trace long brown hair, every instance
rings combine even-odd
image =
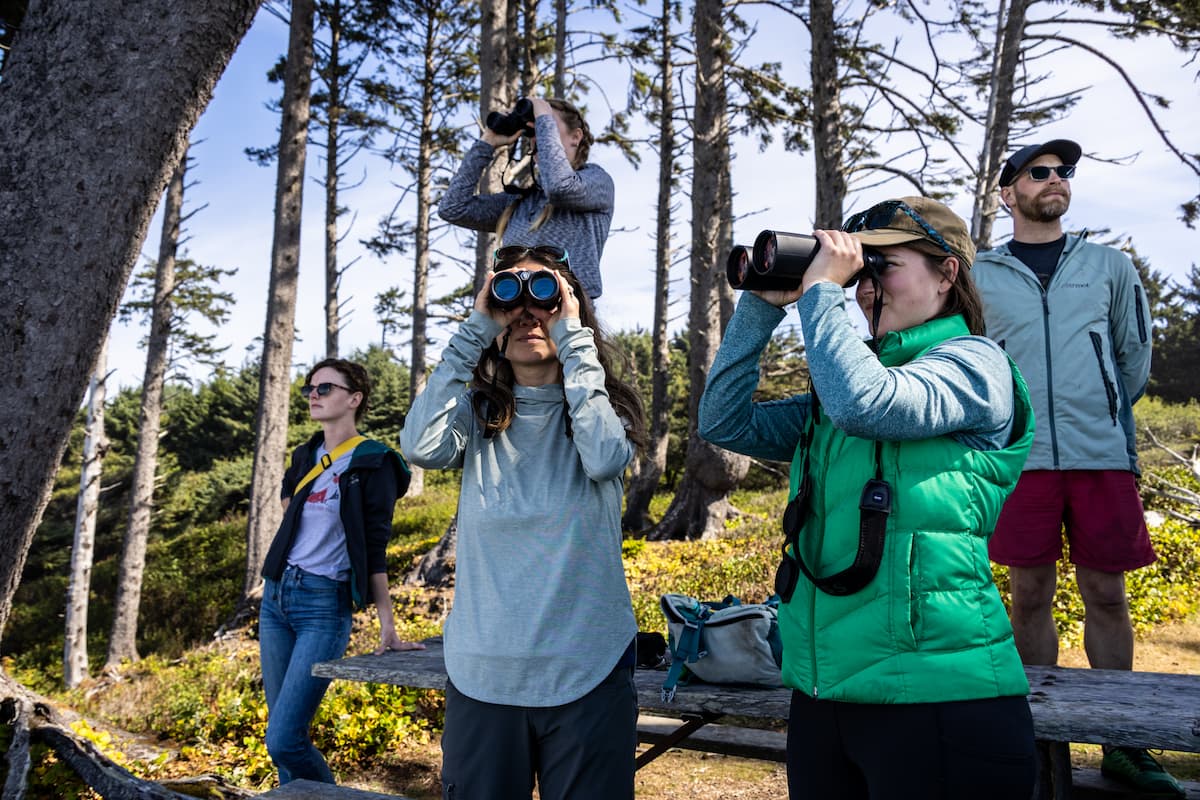
[[[583,135],[577,149],[575,157],[571,162],[571,166],[577,171],[586,164],[590,151],[590,146],[596,141],[580,110],[568,101],[558,98],[547,98],[547,102],[556,113],[564,122],[569,130],[582,129]],[[496,234],[501,241],[517,204],[513,202],[506,207],[497,223]],[[530,227],[530,232],[538,229],[552,218],[554,210],[553,204],[547,203]]]
[[[497,271],[511,268],[525,262],[532,262],[540,267],[561,272],[567,280],[579,302],[581,324],[592,330],[598,360],[605,373],[605,387],[614,410],[626,425],[626,435],[639,451],[645,448],[648,439],[643,405],[638,389],[617,376],[614,366],[620,363],[628,364],[628,358],[620,348],[608,340],[598,321],[590,299],[573,273],[560,262],[555,262],[549,255],[529,249],[523,254],[510,260],[501,260],[495,266]],[[494,340],[483,352],[474,370],[471,389],[485,401],[472,400],[477,419],[483,430],[493,433],[502,432],[510,426],[516,410],[513,388],[515,378],[511,364],[501,353]],[[484,408],[491,412],[486,419],[481,415]]]

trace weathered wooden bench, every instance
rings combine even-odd
[[[297,780],[264,793],[258,796],[275,800],[406,800],[403,796],[384,794],[305,780]]]
[[[1073,775],[1067,743],[1075,742],[1200,753],[1200,676],[1048,667],[1026,667],[1031,689],[1029,699],[1037,739],[1052,744],[1050,762],[1044,766],[1040,797],[1065,800],[1104,785],[1100,777],[1078,771],[1081,793],[1072,795]],[[787,723],[791,690],[696,683],[680,689],[670,704],[661,699],[662,672],[639,670],[634,673],[641,711],[639,740],[652,746],[637,757],[639,768],[674,746],[684,748],[781,761],[786,737],[780,731]],[[427,642],[427,650],[356,656],[314,665],[314,676],[443,690],[446,680],[441,641],[435,638]]]

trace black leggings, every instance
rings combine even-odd
[[[787,741],[788,784],[790,800],[1029,800],[1036,779],[1036,759],[1031,715],[1026,698],[1017,697],[925,704],[860,704],[814,700],[801,692],[793,691]]]

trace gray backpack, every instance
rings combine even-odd
[[[682,594],[664,594],[659,602],[668,625],[671,666],[662,688],[662,698],[666,702],[673,700],[678,683],[687,683],[691,676],[709,683],[737,683],[781,687],[782,643],[777,622],[779,598],[774,595],[763,604],[742,604],[739,599],[729,595],[720,602],[704,602]]]

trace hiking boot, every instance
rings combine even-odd
[[[1179,783],[1144,749],[1120,747],[1106,750],[1101,763],[1101,772],[1104,776],[1115,779],[1143,793],[1164,797],[1185,798],[1185,792]]]

